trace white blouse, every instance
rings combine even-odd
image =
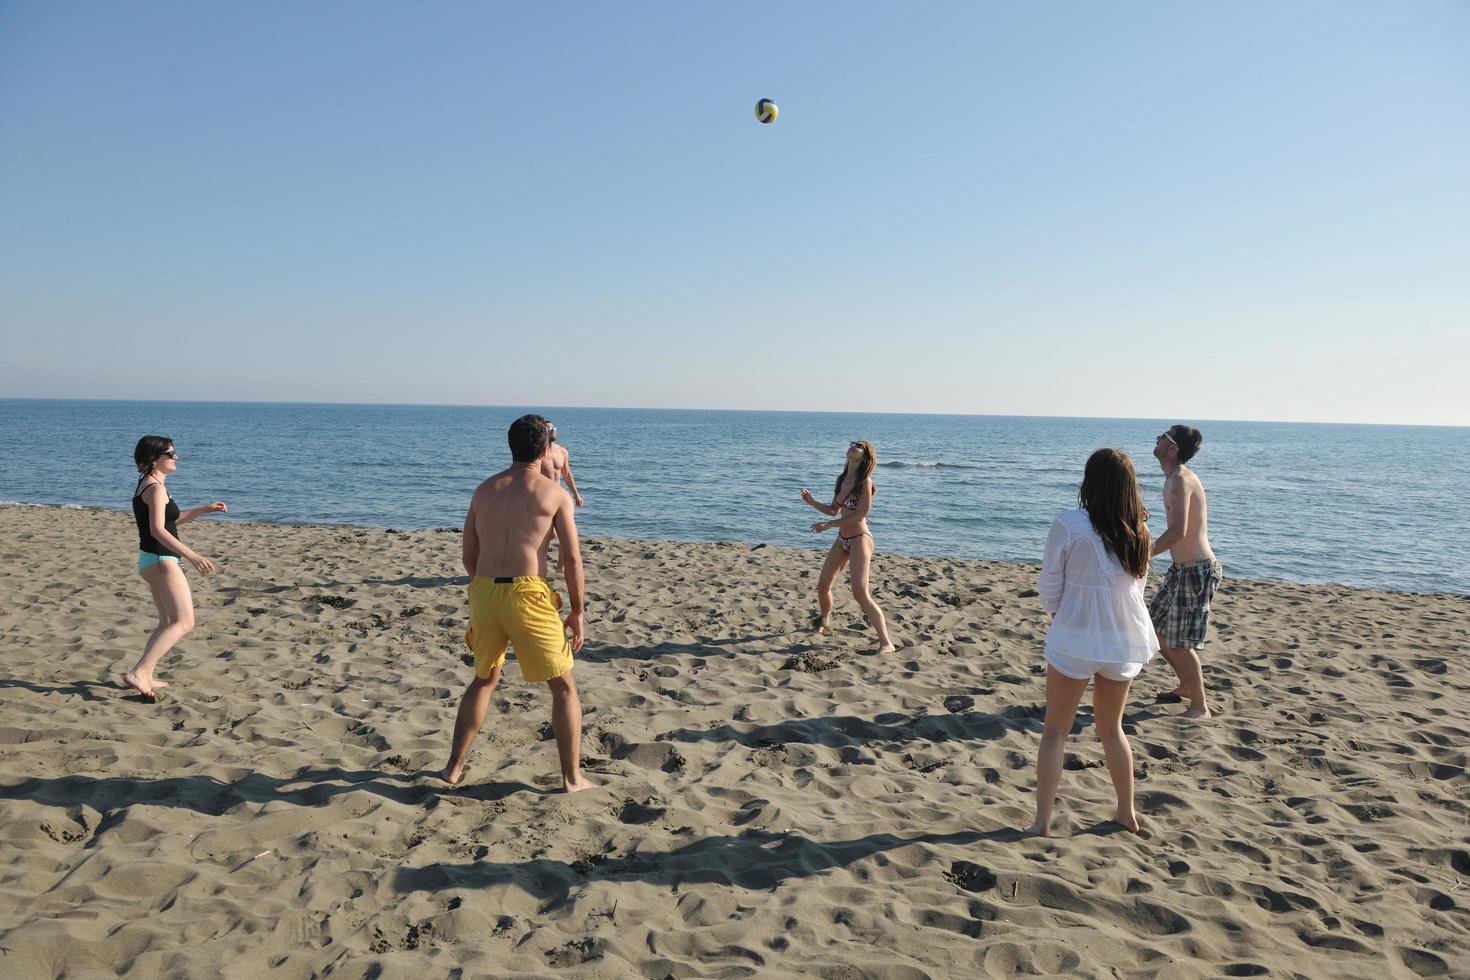
[[[1046,637],[1046,651],[1072,657],[1106,663],[1147,663],[1158,649],[1158,641],[1144,601],[1145,578],[1133,578],[1105,548],[1085,509],[1078,508],[1059,515],[1052,524],[1045,548],[1039,586],[1043,609],[1054,616]]]

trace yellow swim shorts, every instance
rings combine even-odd
[[[508,645],[512,645],[524,679],[529,682],[544,682],[563,675],[574,667],[571,646],[557,611],[563,603],[544,578],[536,576],[495,579],[475,576],[469,584],[470,628],[465,636],[465,643],[475,655],[475,675],[483,680],[504,663]]]

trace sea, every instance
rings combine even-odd
[[[476,483],[509,463],[505,432],[513,418],[534,410],[554,420],[586,504],[577,519],[584,536],[827,547],[830,537],[807,529],[821,516],[800,501],[803,486],[827,499],[850,439],[869,439],[878,449],[877,492],[869,523],[881,553],[1037,562],[1052,518],[1075,505],[1085,459],[1099,446],[1119,447],[1133,456],[1156,535],[1164,530],[1161,471],[1151,454],[1156,435],[1175,421],[1198,426],[1205,438],[1192,467],[1208,490],[1211,542],[1230,576],[1470,595],[1470,565],[1461,546],[1470,540],[1470,428],[1225,421],[685,410],[0,399],[0,502],[126,509],[136,479],[131,453],[139,436],[156,433],[174,439],[180,466],[168,485],[183,507],[224,499],[234,520],[412,529],[459,526]]]

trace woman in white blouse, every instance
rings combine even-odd
[[[1102,741],[1117,800],[1114,820],[1136,834],[1141,828],[1134,809],[1131,748],[1121,725],[1130,683],[1157,650],[1158,642],[1143,599],[1151,545],[1145,509],[1131,458],[1119,449],[1099,449],[1088,459],[1078,496],[1080,507],[1062,514],[1053,522],[1046,544],[1039,589],[1043,607],[1053,618],[1046,637],[1047,695],[1045,726],[1037,761],[1036,819],[1026,833],[1046,837],[1063,763],[1065,741],[1075,720],[1078,705],[1090,681],[1094,682],[1094,724]]]

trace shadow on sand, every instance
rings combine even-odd
[[[687,743],[730,742],[750,748],[768,747],[779,744],[810,744],[833,748],[860,747],[868,743],[923,741],[938,743],[953,741],[994,741],[1013,731],[1038,735],[1044,730],[1045,702],[1015,704],[997,713],[966,710],[945,715],[886,713],[870,719],[840,715],[796,719],[767,724],[741,725],[726,723],[705,729],[677,729],[657,735],[655,740]],[[1136,736],[1136,723],[1169,715],[1144,707],[1124,716],[1124,732]],[[1094,724],[1090,707],[1082,704],[1076,714],[1069,735],[1078,736]]]
[[[649,661],[662,656],[685,657],[717,657],[735,654],[791,654],[809,652],[814,649],[810,640],[797,633],[786,634],[770,633],[735,637],[685,642],[659,642],[636,646],[626,646],[600,642],[591,638],[577,655],[579,660],[595,663],[605,663],[617,660]],[[737,648],[762,643],[774,644],[756,651]]]
[[[133,694],[133,700],[146,701],[143,697],[120,683],[97,681],[79,681],[58,685],[46,685],[12,679],[0,679],[0,689],[21,689],[48,695],[52,694],[75,695],[87,701],[106,701]],[[38,737],[44,737],[44,732],[38,732]]]
[[[521,782],[491,782],[451,787],[438,780],[435,771],[427,770],[409,774],[385,774],[377,771],[329,769],[302,771],[285,778],[253,772],[232,783],[204,775],[143,779],[78,775],[29,779],[0,787],[0,800],[27,800],[58,808],[86,804],[98,809],[116,810],[138,804],[183,808],[218,817],[243,802],[260,804],[277,801],[305,807],[323,806],[340,795],[364,791],[401,804],[421,806],[441,796],[490,801],[523,792],[546,796],[549,791]]]
[[[314,583],[299,583],[253,587],[249,586],[223,586],[212,590],[223,595],[243,596],[252,595],[269,595],[274,596],[287,592],[297,592],[305,595],[318,592],[324,592],[330,594],[332,590],[350,587],[381,586],[398,586],[436,589],[453,587],[463,591],[470,581],[466,575],[453,576],[404,576],[396,579],[376,578],[366,578],[352,581],[336,580]]]
[[[485,888],[508,883],[543,902],[543,912],[566,903],[573,889],[596,881],[637,882],[676,887],[702,884],[731,885],[748,889],[771,889],[790,879],[810,877],[853,864],[875,854],[916,844],[965,845],[986,841],[1015,841],[1023,838],[1019,830],[969,831],[902,838],[891,834],[875,834],[852,840],[820,842],[792,832],[777,833],[753,829],[738,834],[707,837],[672,850],[640,852],[620,857],[596,854],[570,864],[548,859],[533,859],[515,864],[484,861],[462,864],[436,863],[418,868],[401,868],[393,874],[392,885],[398,892],[435,891],[452,888]]]
[[[751,748],[781,744],[804,743],[836,748],[861,746],[869,742],[924,741],[932,742],[996,740],[1009,731],[1040,731],[1045,707],[1037,705],[1017,705],[997,714],[967,711],[955,714],[910,716],[899,713],[882,714],[871,720],[853,716],[827,716],[740,727],[726,723],[707,729],[677,729],[657,736],[657,741],[694,742],[731,742]],[[1081,730],[1081,717],[1074,724],[1074,732]]]

